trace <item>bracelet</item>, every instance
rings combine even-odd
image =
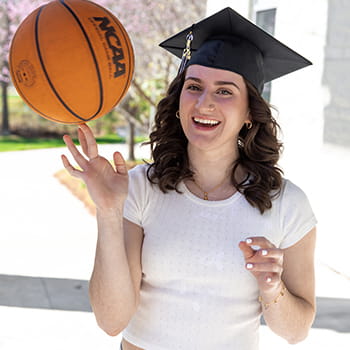
[[[281,290],[274,300],[272,302],[266,303],[260,295],[258,299],[260,303],[261,303],[265,310],[266,310],[273,304],[277,304],[280,298],[284,296],[285,294],[286,288],[282,281],[282,286]]]

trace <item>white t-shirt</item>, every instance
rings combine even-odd
[[[273,207],[262,215],[246,201],[245,197],[238,192],[228,199],[219,201],[206,201],[195,196],[182,183],[180,189],[183,194],[172,191],[166,194],[162,193],[157,186],[150,183],[146,176],[147,165],[140,165],[130,171],[129,195],[124,208],[124,217],[142,227],[145,235],[142,250],[142,279],[139,307],[123,333],[126,340],[146,350],[238,350],[258,350],[258,331],[261,313],[261,307],[258,301],[258,289],[256,280],[246,268],[243,256],[238,246],[239,242],[250,236],[264,236],[279,248],[291,247],[315,226],[316,220],[306,196],[300,189],[288,180],[284,180],[283,188],[280,196],[273,201]]]

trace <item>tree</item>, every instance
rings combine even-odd
[[[2,111],[1,135],[6,135],[10,134],[8,99],[8,88],[10,83],[9,66],[8,55],[11,41],[16,30],[20,22],[35,8],[44,2],[37,0],[1,0],[0,5],[0,81],[1,89]]]

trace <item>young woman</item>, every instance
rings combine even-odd
[[[110,336],[123,332],[122,350],[223,349],[258,350],[258,330],[262,313],[269,328],[292,344],[306,337],[315,315],[314,274],[315,218],[305,195],[295,184],[283,178],[277,165],[281,147],[277,137],[278,126],[261,94],[263,84],[268,78],[266,55],[238,31],[226,28],[237,22],[254,28],[255,33],[260,30],[230,9],[225,10],[197,24],[199,34],[209,25],[210,29],[193,56],[186,55],[183,68],[170,86],[166,97],[159,103],[153,131],[150,136],[153,163],[138,166],[128,173],[123,158],[117,151],[114,155],[115,168],[104,158],[100,156],[91,130],[84,124],[79,129],[79,138],[85,158],[67,135],[63,139],[82,170],[75,169],[63,155],[64,166],[71,174],[84,180],[97,207],[98,237],[95,263],[90,285],[91,303],[98,323]],[[217,23],[221,23],[229,16],[221,37],[217,38]],[[193,44],[196,40],[196,27],[192,28]]]

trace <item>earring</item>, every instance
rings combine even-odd
[[[246,122],[245,125],[248,130],[250,130],[252,127],[253,123],[250,121],[248,122]]]
[[[179,111],[178,110],[175,114],[176,116],[176,118],[180,119]]]

